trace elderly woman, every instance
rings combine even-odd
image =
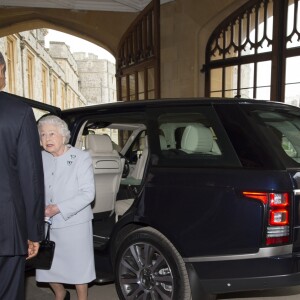
[[[50,270],[37,270],[36,275],[37,282],[48,282],[55,293],[55,300],[70,299],[70,293],[66,291],[63,284],[75,284],[78,300],[86,300],[88,293],[88,283],[95,279],[95,273],[92,230],[92,221],[93,215],[90,203],[94,200],[95,190],[92,164],[92,160],[89,153],[75,148],[68,145],[70,134],[66,122],[55,116],[49,115],[39,120],[38,127],[41,143],[44,150],[42,153],[45,181],[45,198],[46,204],[45,213],[45,217],[51,218],[52,223],[51,230],[51,240],[55,241],[56,247],[52,266]]]

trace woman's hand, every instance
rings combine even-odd
[[[57,205],[55,204],[51,204],[47,206],[45,210],[45,217],[52,217],[57,214],[61,212],[60,211]]]

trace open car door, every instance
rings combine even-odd
[[[47,114],[53,114],[59,116],[61,115],[61,109],[57,107],[44,103],[27,98],[16,95],[12,95],[15,97],[31,106],[33,110],[36,120],[38,120],[43,116]],[[4,93],[6,92],[1,92]]]

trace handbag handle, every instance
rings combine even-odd
[[[45,241],[49,241],[50,239],[50,231],[51,223],[47,221],[44,222],[47,224],[46,227],[48,225],[45,238]]]

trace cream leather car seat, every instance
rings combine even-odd
[[[113,149],[112,141],[108,135],[102,135],[95,134],[87,136],[86,147],[92,156],[96,190],[96,194],[95,201],[93,208],[94,215],[95,214],[109,211],[110,215],[114,212],[116,199],[120,184],[122,173],[122,163],[119,155],[117,151]]]

